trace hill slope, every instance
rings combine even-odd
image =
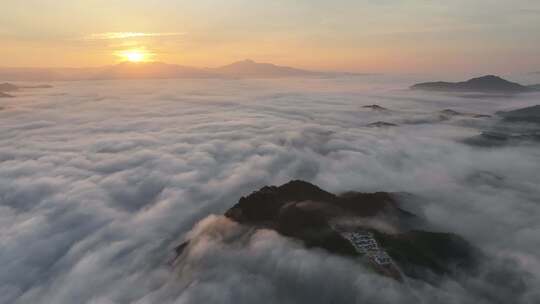
[[[414,90],[416,90],[451,92],[468,92],[501,93],[519,93],[533,91],[533,86],[529,87],[516,83],[508,81],[500,77],[492,75],[489,75],[480,77],[461,82],[429,82],[416,84],[410,87]]]
[[[301,241],[305,246],[322,248],[333,253],[358,259],[380,274],[402,280],[404,275],[432,282],[436,282],[439,275],[451,275],[458,271],[468,271],[474,268],[479,252],[458,235],[447,233],[438,233],[413,229],[414,223],[421,221],[418,217],[400,208],[399,195],[385,192],[369,193],[350,192],[342,195],[336,195],[323,190],[312,184],[303,181],[295,180],[280,186],[266,186],[241,199],[225,213],[226,217],[243,225],[274,230],[285,236]],[[179,258],[189,245],[189,241],[177,247]],[[387,227],[394,227],[390,230],[380,229],[381,225]]]
[[[320,73],[289,67],[276,65],[268,63],[258,63],[251,60],[243,60],[245,61],[240,61],[214,69],[209,69],[212,71],[220,74],[232,76],[247,77],[280,77],[303,76],[310,76],[319,74]]]

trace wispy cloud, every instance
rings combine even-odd
[[[96,33],[88,35],[83,38],[85,40],[107,40],[124,39],[137,38],[158,37],[181,36],[185,33],[178,32],[156,33],[132,32],[106,32],[104,33]]]

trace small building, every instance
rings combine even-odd
[[[334,229],[350,242],[353,247],[360,253],[364,254],[372,261],[378,265],[384,266],[389,265],[393,263],[391,258],[384,250],[380,248],[372,233],[368,231],[356,232],[352,231],[348,231],[338,226],[333,226]]]
[[[379,252],[374,253],[370,256],[377,264],[382,265],[387,265],[392,263],[392,261],[391,259],[386,252],[382,251],[377,251]]]

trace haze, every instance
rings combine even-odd
[[[4,2],[0,12],[0,66],[21,67],[80,67],[108,65],[119,61],[118,52],[135,48],[150,52],[157,61],[193,66],[218,66],[246,58],[307,69],[358,72],[431,73],[478,74],[497,74],[526,73],[540,70],[540,2],[533,0],[504,1],[488,0],[425,1],[417,0],[401,1],[387,0],[383,1],[347,0],[329,1],[311,0],[289,1],[257,1],[239,0],[223,1],[203,0],[199,1],[171,0],[150,1],[130,0],[108,1],[28,0]]]

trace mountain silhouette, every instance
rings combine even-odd
[[[94,79],[147,79],[145,78],[154,79],[181,78],[202,78],[215,77],[216,75],[209,71],[202,69],[187,66],[175,65],[158,62],[138,63],[125,62],[106,67],[96,71],[92,77]]]
[[[513,146],[521,144],[527,144],[540,142],[540,105],[536,105],[509,111],[502,111],[496,112],[497,120],[478,135],[467,138],[463,141],[467,144],[475,146],[488,147],[492,148],[495,147]]]
[[[426,274],[443,275],[451,275],[456,272],[468,271],[474,269],[477,257],[482,255],[479,251],[458,235],[450,233],[434,232],[418,229],[425,226],[424,221],[414,214],[401,208],[401,194],[382,192],[371,193],[349,192],[339,195],[333,194],[305,181],[294,180],[280,186],[266,186],[242,198],[225,213],[226,217],[240,224],[257,229],[271,229],[285,236],[299,241],[309,248],[321,248],[331,253],[356,259],[360,262],[367,263],[374,271],[402,282],[403,275],[436,283],[434,277]],[[182,259],[182,254],[190,248],[190,239],[176,247],[177,259]],[[371,224],[374,221],[395,227],[395,231],[391,233]]]
[[[202,68],[163,63],[159,62],[143,62],[139,63],[125,62],[113,65],[99,67],[81,68],[0,68],[0,80],[19,81],[55,81],[88,80],[133,79],[163,79],[186,78],[266,78],[289,77],[304,77],[308,76],[317,77],[330,77],[340,75],[366,75],[362,74],[341,73],[310,71],[284,66],[275,65],[270,63],[260,63],[250,60],[243,60],[219,67],[211,68]]]
[[[6,92],[15,91],[19,89],[19,87],[13,84],[9,83],[1,83],[0,86],[0,92]]]
[[[496,114],[504,118],[505,121],[514,122],[527,122],[531,123],[540,124],[540,105],[532,106],[515,110],[509,111],[497,112]]]
[[[249,77],[280,77],[303,76],[308,76],[317,75],[317,72],[315,72],[284,66],[280,66],[269,63],[258,63],[252,60],[247,59],[242,61],[235,62],[228,65],[209,70],[222,74],[227,75]]]
[[[471,92],[494,93],[520,93],[533,91],[535,86],[526,86],[513,82],[511,82],[500,77],[492,75],[489,75],[480,77],[461,82],[445,82],[441,81],[435,82],[428,82],[416,84],[410,87],[414,90],[434,91],[449,92]]]
[[[17,85],[10,83],[1,83],[0,86],[0,98],[15,97],[11,95],[3,92],[9,92],[18,91],[21,89],[35,89],[46,88],[50,88],[53,86],[47,85]]]

